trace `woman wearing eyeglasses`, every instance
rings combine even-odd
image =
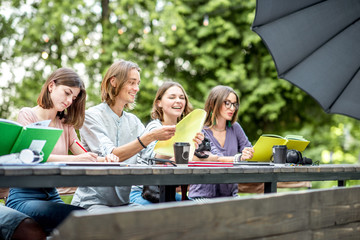
[[[231,87],[218,85],[212,89],[205,103],[205,110],[207,114],[203,130],[205,137],[209,139],[211,147],[211,153],[219,157],[215,161],[230,162],[235,162],[244,161],[253,157],[254,150],[245,133],[240,125],[236,120],[239,106],[239,98],[236,92]],[[237,196],[238,188],[238,184],[195,184],[190,186],[189,193],[189,197],[193,199],[200,198],[210,198],[230,196]]]

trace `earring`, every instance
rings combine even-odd
[[[214,119],[212,126],[213,124],[213,126],[216,125],[216,119]],[[212,110],[210,113],[210,119],[212,119]]]

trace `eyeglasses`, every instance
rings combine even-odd
[[[225,107],[229,109],[230,109],[232,105],[235,109],[236,111],[239,107],[239,104],[235,102],[236,103],[229,102],[231,101],[226,100],[225,102],[224,100]]]

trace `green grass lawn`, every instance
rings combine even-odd
[[[338,186],[338,182],[336,181],[312,181],[312,185],[311,189],[323,189],[336,187]],[[277,188],[277,192],[286,192],[297,191],[306,190],[308,189],[303,187],[301,188]],[[346,183],[346,187],[357,186],[355,185],[360,185],[360,180],[347,180]],[[256,194],[257,193],[238,193],[239,196],[248,196]]]
[[[65,203],[70,204],[71,204],[71,203],[73,196],[74,195],[61,195],[60,197]]]

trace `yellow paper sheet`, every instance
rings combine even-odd
[[[201,132],[206,116],[206,111],[200,109],[196,109],[193,111],[180,121],[176,126],[176,130],[175,134],[171,139],[164,141],[158,141],[155,146],[154,151],[159,154],[168,156],[173,157],[174,155],[174,151],[173,146],[175,142],[186,142],[190,143],[189,161],[191,161],[194,154],[195,149],[195,145],[193,141],[194,137],[195,137],[196,133]]]

